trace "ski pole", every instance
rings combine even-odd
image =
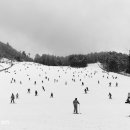
[[[80,103],[79,105],[79,115],[80,113]]]

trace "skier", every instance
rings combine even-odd
[[[16,83],[16,80],[14,78],[14,83]]]
[[[87,93],[87,89],[85,87],[84,91],[86,95]]]
[[[86,90],[89,91],[88,87],[86,87]]]
[[[109,95],[109,99],[112,99],[112,95],[109,91],[108,97]]]
[[[130,97],[128,97],[125,103],[130,103]]]
[[[45,91],[44,85],[43,87],[42,85],[42,89]]]
[[[74,110],[74,114],[78,114],[78,104],[80,104],[78,100],[77,99],[76,97],[75,100],[73,102]]]
[[[111,82],[109,82],[109,87],[111,87]]]
[[[98,84],[100,84],[100,81],[98,79]]]
[[[53,98],[53,94],[52,92],[50,98]]]
[[[38,93],[36,89],[35,92],[35,96],[38,96]]]
[[[118,87],[118,83],[116,81],[116,87]]]
[[[17,93],[16,95],[16,99],[18,99],[19,98],[19,94]]]
[[[36,81],[35,80],[34,85],[36,85]]]
[[[16,103],[14,101],[15,97],[13,93],[12,92],[11,99],[11,103]]]
[[[82,86],[84,86],[84,82],[82,82]]]
[[[22,84],[21,80],[20,83],[21,84]]]
[[[67,81],[66,80],[65,85],[67,85]]]
[[[28,89],[28,93],[30,93],[30,89]]]

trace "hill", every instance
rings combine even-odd
[[[29,56],[28,57],[24,51],[22,53],[13,48],[10,44],[9,46],[9,43],[5,44],[5,43],[0,42],[0,58],[6,58],[14,60],[14,59],[18,61],[32,61],[32,60]]]
[[[0,72],[0,85],[1,83],[0,92],[0,124],[0,129],[3,130],[44,130],[82,130],[100,130],[98,129],[107,130],[129,130],[130,128],[129,118],[130,112],[130,108],[129,104],[124,104],[130,91],[129,83],[130,85],[130,78],[113,72],[107,73],[100,68],[98,64],[88,64],[88,67],[82,68],[73,68],[65,66],[64,67],[52,66],[47,66],[31,62],[18,62],[12,66],[12,67],[5,71]],[[78,109],[81,114],[75,115],[73,113],[73,100],[77,97],[80,103],[80,108]],[[14,95],[19,94],[19,99],[15,99],[15,104],[10,104],[10,98],[12,92]],[[87,86],[89,90],[85,95],[84,90]],[[54,98],[49,98],[52,91],[54,95]],[[109,91],[112,95],[112,99],[108,98]],[[36,89],[38,92],[38,96],[35,96]],[[27,92],[30,87],[30,93]],[[108,85],[111,81],[111,86]],[[118,83],[118,86],[115,84]]]

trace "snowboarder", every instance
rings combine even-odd
[[[12,92],[11,99],[11,103],[16,103],[14,101],[15,97],[13,93]]]
[[[109,99],[112,99],[112,95],[109,91],[108,97],[109,95]]]
[[[80,104],[78,100],[77,99],[76,97],[75,100],[73,102],[74,110],[74,114],[78,114],[78,104]]]

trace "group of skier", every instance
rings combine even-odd
[[[19,99],[19,94],[17,92],[16,96],[13,94],[15,93],[12,93],[10,98],[11,100],[11,102],[9,102],[14,104],[15,103],[15,96],[16,98],[17,99]],[[35,90],[35,96],[38,96],[38,92],[39,91]],[[51,91],[50,98],[53,98],[53,93]],[[30,89],[28,89],[28,93],[30,93]]]
[[[12,92],[11,97],[11,103],[15,103],[15,102],[14,99],[15,101],[15,96]],[[17,93],[16,95],[16,99],[18,99],[19,98],[19,94]]]
[[[74,108],[73,113],[76,114],[80,114],[80,104],[77,98],[75,98],[73,102],[73,106]],[[15,103],[15,100],[14,102],[15,98],[15,96],[12,92],[11,99],[11,103]],[[84,90],[84,91],[86,95],[89,90],[87,86]],[[112,99],[112,95],[109,91],[108,97],[109,95],[109,99]],[[126,102],[126,103],[130,103],[130,98],[129,96]],[[35,96],[38,96],[38,92],[39,91],[35,90]],[[17,81],[16,80],[12,78],[11,83],[15,82],[14,83]],[[31,91],[29,87],[27,90],[27,93],[30,93]],[[19,94],[17,92],[16,97],[17,100],[19,98]],[[73,75],[72,81],[75,82],[75,78],[74,80],[75,75]],[[53,98],[53,94],[51,91],[50,98]],[[54,79],[54,83],[58,82],[58,79]],[[109,87],[113,86],[112,85],[111,81],[110,83],[109,81]],[[86,86],[83,84],[85,83],[81,81],[81,78],[80,80],[82,84],[82,86]],[[46,75],[45,80],[46,78],[49,82],[49,79]],[[34,83],[35,87],[37,83],[35,80]],[[116,81],[116,87],[118,87],[118,83]],[[42,85],[42,89],[45,91],[44,85],[43,87]],[[66,86],[68,84],[66,80],[65,83]],[[98,79],[98,84],[100,84],[100,82]],[[22,84],[21,80],[20,83],[21,84]],[[117,78],[116,76],[115,80]],[[92,77],[92,72],[91,75]],[[43,79],[42,82],[43,84]],[[39,76],[41,76],[40,74]],[[79,78],[79,75],[78,76]],[[60,79],[60,76],[59,77]],[[29,79],[30,81],[30,78]]]

